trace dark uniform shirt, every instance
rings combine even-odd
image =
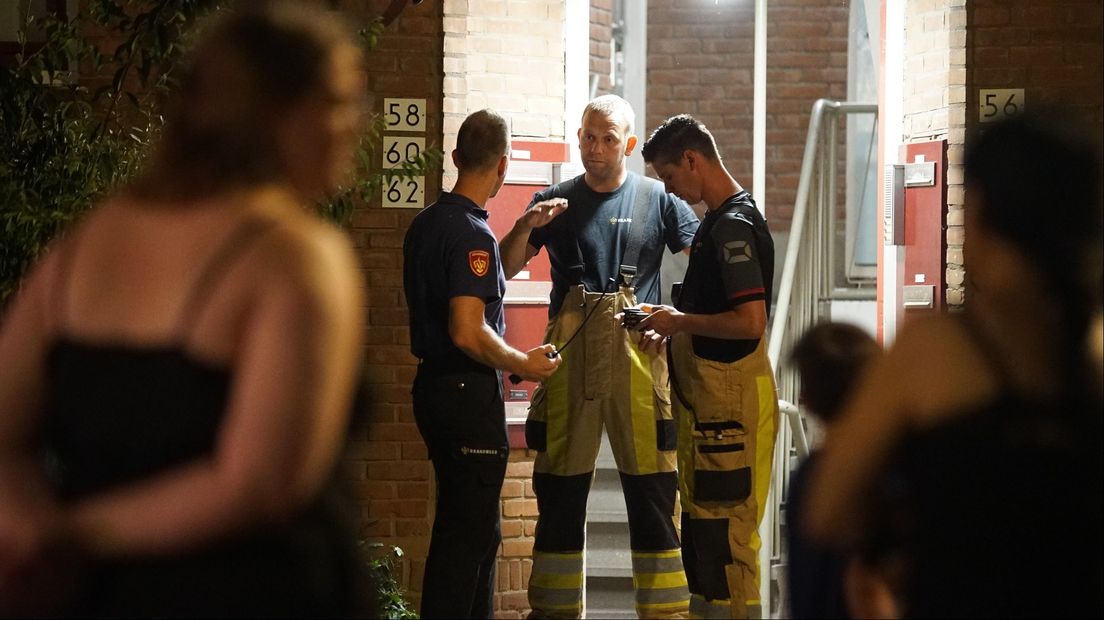
[[[742,191],[727,199],[718,209],[707,213],[694,239],[689,264],[676,306],[680,311],[698,314],[718,314],[749,302],[762,300],[767,304],[768,316],[772,289],[774,262],[774,245],[765,220],[748,192]],[[759,339],[721,339],[694,335],[692,339],[695,355],[716,361],[731,362],[742,358],[755,350]]]
[[[458,350],[449,335],[449,303],[452,297],[469,296],[480,298],[486,304],[485,317],[487,324],[501,336],[505,333],[502,301],[506,282],[501,266],[498,244],[487,222],[488,212],[461,195],[444,191],[438,201],[418,214],[411,223],[404,240],[404,287],[409,311],[412,354],[423,359],[454,355]]]
[[[680,251],[689,245],[698,226],[698,219],[686,203],[657,187],[657,181],[630,172],[622,186],[611,192],[596,192],[587,186],[582,175],[536,193],[531,205],[557,196],[568,199],[569,208],[545,226],[532,230],[527,243],[537,249],[548,247],[553,287],[548,315],[556,316],[570,286],[582,283],[589,292],[615,291],[619,268],[627,247],[632,223],[636,191],[650,191],[648,217],[633,285],[639,303],[659,303],[661,287],[659,274],[664,244],[672,252]]]

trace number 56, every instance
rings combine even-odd
[[[1021,113],[1024,108],[1024,98],[1023,89],[987,89],[980,91],[980,122],[990,122]]]

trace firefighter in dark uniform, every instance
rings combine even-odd
[[[551,375],[561,362],[550,344],[521,353],[501,340],[505,330],[502,307],[505,284],[497,243],[487,223],[486,201],[502,186],[508,163],[508,127],[502,116],[484,109],[469,116],[459,130],[456,149],[451,154],[460,173],[456,185],[414,218],[404,240],[404,288],[409,310],[412,353],[421,359],[412,389],[414,417],[433,464],[437,481],[436,511],[423,585],[422,618],[492,618],[496,555],[501,540],[499,498],[509,454],[500,373],[506,371],[536,382]]]
[[[708,210],[694,239],[687,271],[673,308],[659,305],[635,327],[642,333],[642,348],[657,346],[669,337],[668,352],[675,411],[679,426],[679,476],[682,517],[683,562],[691,595],[690,616],[701,618],[761,618],[759,550],[761,543],[758,533],[770,481],[778,413],[773,371],[766,353],[765,335],[773,274],[774,246],[765,220],[748,193],[732,178],[720,159],[713,137],[702,124],[686,114],[670,118],[655,130],[643,148],[642,155],[670,191],[690,203],[704,202]]]

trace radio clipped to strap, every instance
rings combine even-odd
[[[633,282],[637,272],[637,267],[634,265],[623,264],[619,266],[620,282],[625,286],[630,288],[633,287]]]

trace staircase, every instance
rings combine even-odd
[[[631,566],[631,552],[626,507],[614,458],[607,436],[604,431],[594,478],[588,500],[585,559],[586,582],[585,587],[585,617],[589,619],[620,618],[636,618]]]

